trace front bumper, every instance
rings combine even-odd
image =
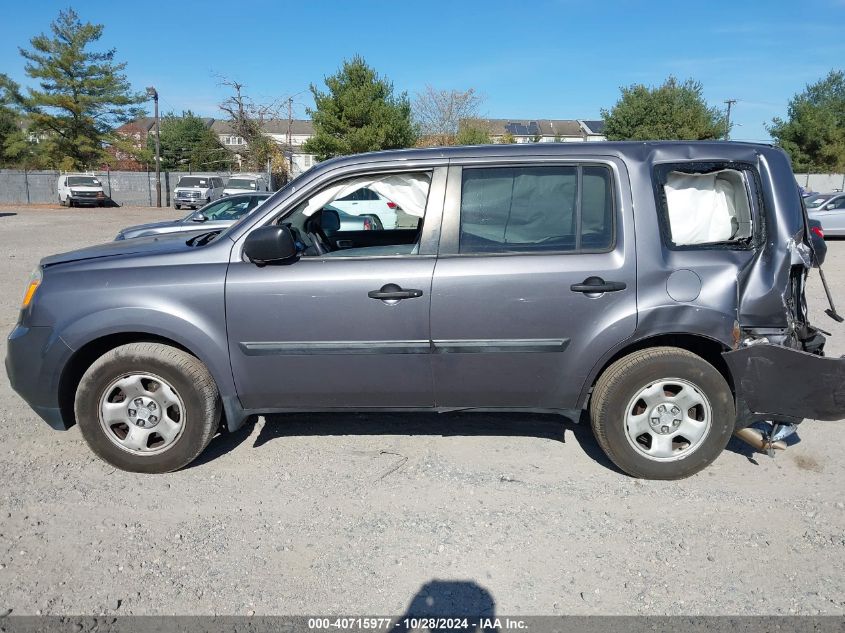
[[[793,423],[805,418],[820,420],[836,420],[845,419],[845,357],[837,358],[826,357],[782,346],[770,344],[757,344],[722,354],[733,378],[737,402],[738,426],[745,426],[759,419]]]
[[[8,337],[5,367],[12,388],[26,401],[28,405],[54,429],[65,430],[68,426],[61,413],[58,396],[58,387],[61,370],[73,352],[59,337],[53,337],[53,329],[49,327],[25,327],[18,324]]]

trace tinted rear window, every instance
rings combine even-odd
[[[494,253],[546,251],[607,250],[612,244],[612,196],[610,172],[607,168],[598,166],[540,166],[528,167],[464,168],[463,173],[461,209],[460,253]]]

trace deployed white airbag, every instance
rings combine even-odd
[[[693,174],[678,172],[669,172],[664,188],[667,204],[672,241],[677,245],[687,245],[722,242],[749,237],[751,233],[751,221],[747,195],[742,174],[734,169],[702,174]]]
[[[413,172],[397,174],[366,176],[346,180],[331,186],[323,190],[309,200],[303,212],[304,216],[309,217],[333,201],[365,187],[372,190],[398,205],[403,211],[409,215],[420,218],[424,216],[426,202],[430,184],[430,174],[425,172]]]

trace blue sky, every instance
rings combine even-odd
[[[634,83],[659,84],[669,75],[699,79],[711,105],[735,97],[733,139],[767,140],[764,123],[784,114],[790,97],[834,68],[845,68],[845,0],[664,2],[609,0],[600,3],[581,0],[404,2],[355,0],[344,2],[301,0],[297,2],[183,0],[135,2],[88,0],[72,5],[84,20],[105,24],[101,46],[117,48],[117,58],[128,63],[126,73],[135,88],[157,85],[164,111],[190,109],[201,115],[221,117],[216,105],[226,96],[217,76],[236,78],[259,101],[295,95],[297,117],[303,117],[311,100],[306,88],[336,71],[342,60],[358,53],[412,97],[428,83],[438,88],[474,88],[485,96],[483,114],[497,118],[599,118],[601,108],[613,106],[621,87]],[[26,86],[27,81],[18,49],[37,33],[44,32],[67,1],[39,0],[7,7],[0,25],[0,70]]]

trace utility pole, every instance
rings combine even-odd
[[[730,140],[730,124],[731,110],[733,105],[737,103],[737,99],[729,99],[724,101],[727,105],[726,121],[725,134],[725,140]]]
[[[286,148],[288,155],[288,178],[292,177],[293,169],[292,133],[293,113],[292,105],[293,101],[293,97],[288,97],[287,101],[288,123],[286,142],[287,147]]]
[[[156,206],[161,207],[161,200],[160,153],[160,128],[158,94],[154,87],[148,87],[146,90],[148,96],[154,100],[155,139],[156,165]]]

